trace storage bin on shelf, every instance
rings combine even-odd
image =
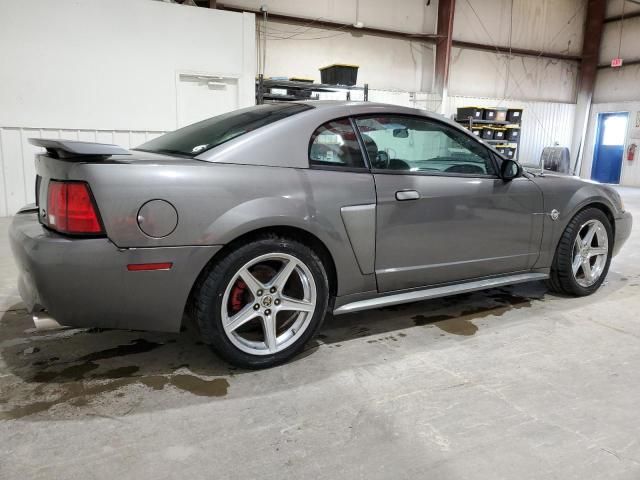
[[[483,127],[481,133],[481,138],[486,139],[494,139],[494,128],[492,127]]]
[[[516,148],[508,144],[498,144],[500,145],[495,145],[494,148],[500,153],[507,158],[511,159],[515,158]]]
[[[287,94],[291,96],[296,96],[302,98],[310,98],[312,94],[312,90],[291,89],[287,89]],[[301,77],[292,77],[288,80],[302,83],[306,83],[311,84],[315,81],[313,79]]]
[[[475,126],[471,128],[471,132],[476,136],[478,137],[482,137],[482,135],[483,127],[477,127]]]
[[[493,139],[496,140],[504,140],[506,135],[506,128],[494,127],[493,130],[494,130]]]
[[[507,140],[516,142],[519,141],[520,135],[520,126],[516,125],[507,125],[506,128],[505,126],[506,130],[505,139]]]
[[[342,64],[335,64],[320,68],[321,78],[321,83],[326,84],[352,86],[356,85],[357,81],[357,74],[359,67],[358,65]]]
[[[480,107],[469,106],[467,107],[461,107],[457,108],[456,119],[462,121],[471,119],[476,120],[483,120],[483,109]]]
[[[519,124],[521,123],[523,109],[509,109],[508,108],[506,121]]]
[[[483,118],[484,120],[488,120],[495,121],[496,119],[497,109],[493,108],[484,108],[483,111]]]

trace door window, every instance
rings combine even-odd
[[[471,137],[443,123],[422,118],[402,116],[357,117],[356,123],[361,133],[372,169],[403,171],[418,173],[478,175],[496,175],[490,151]]]
[[[317,167],[359,169],[366,168],[363,156],[354,130],[349,119],[340,119],[325,123],[316,130],[311,138],[309,154],[310,165]]]

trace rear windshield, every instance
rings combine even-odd
[[[269,124],[312,108],[310,105],[278,103],[278,104],[258,105],[234,111],[210,118],[163,135],[141,145],[133,150],[193,157],[230,140]]]

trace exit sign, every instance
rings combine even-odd
[[[623,63],[623,59],[619,58],[613,58],[611,62],[611,67],[613,68],[617,68],[621,67]]]

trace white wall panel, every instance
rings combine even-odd
[[[181,115],[187,117],[205,104],[219,109],[210,114],[254,104],[255,52],[255,16],[146,0],[31,0],[27,2],[0,0],[0,216],[11,214],[33,199],[34,168],[33,155],[36,149],[27,142],[28,137],[77,139],[84,141],[137,145],[179,125]],[[213,90],[207,82],[197,98],[178,95],[180,75],[195,75],[221,77],[220,83],[228,80],[234,88]],[[208,92],[216,95],[215,102],[205,96]]]
[[[575,111],[575,104],[496,99],[454,96],[448,98],[447,116],[452,117],[458,107],[472,106],[489,107],[520,108],[524,110],[522,120],[519,159],[524,164],[538,165],[543,147],[557,145],[570,148]]]
[[[426,43],[376,35],[358,34],[308,27],[282,22],[267,22],[267,42],[265,76],[304,77],[311,78],[318,82],[322,79],[319,68],[336,63],[354,64],[359,66],[358,77],[358,85],[368,83],[372,89],[394,89],[408,91],[428,91],[432,88],[434,55],[434,46]],[[263,28],[259,22],[257,28]]]
[[[26,204],[35,202],[35,154],[44,150],[28,143],[28,138],[57,138],[86,141],[95,141],[103,143],[115,143],[126,148],[135,147],[165,132],[159,131],[112,131],[22,128],[8,127],[0,127],[0,216],[11,215]]]
[[[0,126],[7,126],[134,130],[138,129],[169,130],[177,127],[176,73],[195,72],[239,79],[240,106],[253,104],[255,66],[254,15],[192,7],[146,0],[28,0],[30,1],[0,1],[0,56],[2,63],[0,74]]]
[[[610,17],[614,16],[621,15],[623,11],[623,3],[624,5],[624,11],[625,15],[631,13],[635,12],[640,11],[640,5],[632,1],[628,0],[607,0],[606,5],[606,12],[605,16]]]
[[[540,101],[563,102],[575,102],[578,63],[551,59],[503,55],[489,52],[466,49],[452,48],[449,93],[453,95],[461,95],[483,97],[524,99]]]
[[[586,13],[586,0],[513,0],[513,17],[511,13],[512,0],[461,0],[456,2],[456,7],[454,19],[453,39],[492,45],[509,46],[511,31],[511,45],[514,47],[563,53],[580,54],[582,46],[582,30]]]
[[[598,70],[594,94],[594,103],[600,103],[635,101],[640,100],[640,65],[631,65],[616,69],[608,68]],[[623,21],[622,41],[620,41],[620,30],[621,22],[614,22],[605,24],[600,51],[599,62],[603,64],[610,64],[611,60],[618,56],[618,48],[620,48],[620,57],[627,61],[640,59],[640,18],[634,18]],[[638,11],[640,6],[627,1],[624,12]],[[618,15],[621,11],[621,4],[616,3],[616,9]]]
[[[267,6],[268,12],[285,14],[307,18],[311,20],[317,19],[345,23],[363,22],[365,26],[370,27],[417,33],[421,32],[434,33],[436,29],[437,13],[437,1],[427,2],[423,0],[316,0],[312,1],[288,0],[225,0],[225,5],[229,5],[257,10],[263,5]]]

